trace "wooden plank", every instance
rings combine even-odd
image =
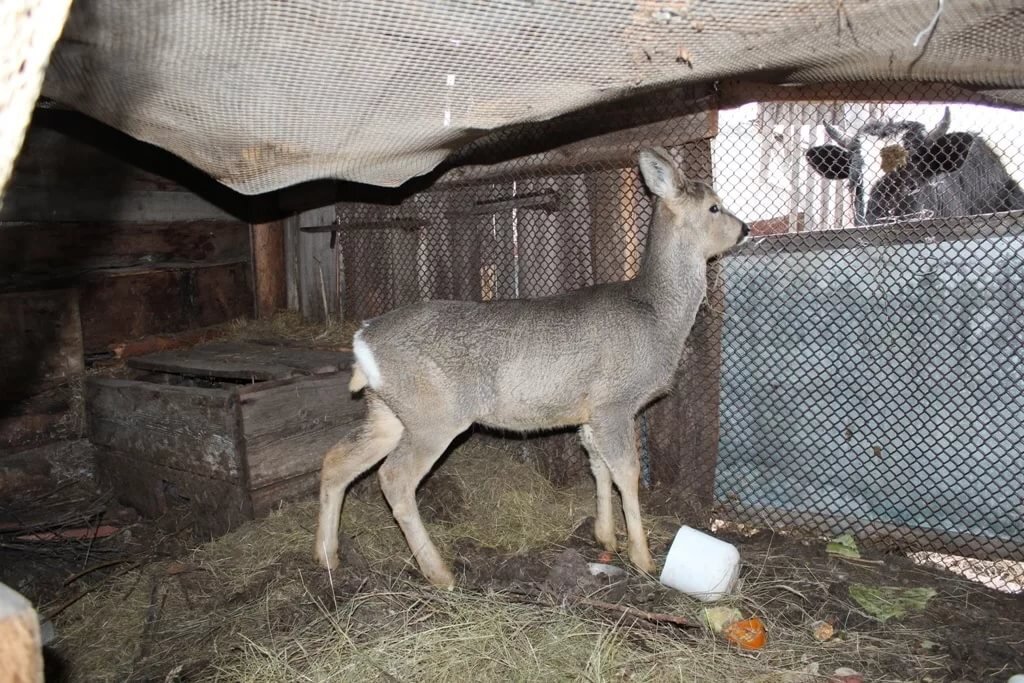
[[[324,455],[329,448],[346,435],[364,414],[364,401],[352,398],[348,391],[349,371],[335,374],[291,380],[268,387],[261,385],[250,387],[240,397],[243,429],[249,472],[249,486],[254,489],[307,472],[318,470]]]
[[[299,309],[305,319],[320,321],[326,321],[336,316],[339,309],[340,284],[338,276],[338,251],[330,249],[330,233],[302,233],[299,238]],[[305,212],[299,216],[299,227],[313,227],[333,223],[336,216],[336,210],[334,205]]]
[[[157,191],[180,190],[178,183],[119,159],[97,146],[83,142],[70,135],[39,125],[30,125],[28,129],[12,175],[11,186],[18,188],[59,188],[66,189],[85,184],[103,191],[120,194],[133,191]]]
[[[191,526],[194,532],[213,538],[228,532],[253,517],[252,506],[248,494],[240,483],[220,480],[146,461],[111,449],[101,448],[96,455],[98,477],[114,490],[119,500],[133,507],[145,516],[164,518],[169,514],[178,528]]]
[[[165,351],[132,358],[126,362],[128,366],[136,369],[193,376],[260,381],[289,378],[295,376],[338,372],[352,363],[352,357],[350,353],[229,341],[220,341],[189,349]]]
[[[641,183],[638,168],[630,168],[594,172],[586,175],[585,179],[590,209],[591,253],[592,270],[595,283],[614,282],[633,279],[638,273],[640,264],[639,253],[641,222],[640,203],[644,195],[637,189]]]
[[[158,463],[167,468],[185,471],[213,479],[238,483],[243,482],[245,471],[238,448],[241,438],[236,411],[237,398],[227,390],[162,385],[129,380],[92,377],[86,381],[87,420],[89,439],[97,445],[118,450],[141,460]]]
[[[278,507],[282,502],[309,499],[316,496],[319,486],[319,468],[315,471],[307,472],[293,477],[275,482],[269,485],[250,492],[252,509],[254,517],[264,517]]]
[[[2,664],[4,680],[14,683],[43,683],[44,677],[42,642],[38,615],[30,602],[21,595],[4,584],[0,582],[0,660]]]
[[[132,340],[110,345],[109,349],[113,358],[122,359],[145,355],[180,348],[191,347],[209,342],[224,336],[225,330],[218,328],[200,328],[172,335],[150,335],[137,340]]]
[[[302,237],[300,230],[298,216],[293,216],[284,220],[285,244],[286,296],[286,305],[289,310],[300,310],[300,281],[301,277],[300,258],[301,249],[300,244]]]
[[[104,351],[112,344],[153,334],[167,334],[220,323],[250,314],[252,310],[252,292],[247,261],[206,266],[106,273],[87,278],[81,285],[81,303],[84,346],[87,353]]]
[[[252,274],[250,263],[234,263],[221,266],[200,267],[190,270],[194,274],[196,307],[191,310],[185,309],[190,315],[188,328],[211,326],[242,317],[251,317],[253,306],[253,288],[251,278]]]
[[[160,191],[140,190],[125,194],[109,194],[76,187],[58,191],[59,201],[55,201],[55,188],[10,187],[5,193],[4,201],[0,209],[0,221],[67,222],[96,221],[127,222],[162,222],[203,220],[207,219],[226,220],[234,219],[228,213],[189,191]]]
[[[439,186],[492,182],[501,178],[522,178],[577,172],[584,166],[599,164],[606,167],[629,167],[635,165],[637,149],[650,145],[673,146],[708,140],[717,134],[716,96],[705,86],[690,86],[668,93],[642,94],[631,99],[567,114],[545,122],[530,122],[531,134],[527,139],[538,141],[524,148],[521,137],[514,136],[515,128],[506,130],[490,145],[486,139],[451,161],[454,166],[438,179]],[[505,144],[505,140],[516,140],[516,147]]]
[[[249,258],[249,236],[245,224],[235,221],[194,221],[175,223],[31,223],[21,222],[0,224],[0,289],[25,289],[41,283],[52,288],[55,283],[70,282],[89,272],[107,269],[149,267],[169,263],[206,262],[210,263],[242,261]]]
[[[263,319],[272,317],[277,310],[287,307],[285,231],[284,220],[270,223],[254,224],[250,226],[255,307],[255,317]]]

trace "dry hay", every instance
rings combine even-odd
[[[288,310],[280,310],[268,319],[255,319],[243,318],[234,320],[217,327],[223,338],[241,341],[273,339],[300,342],[313,348],[346,348],[350,346],[353,335],[360,325],[356,322],[331,319],[325,322],[306,321],[298,311]]]
[[[745,572],[740,592],[730,603],[765,620],[769,634],[768,647],[755,654],[740,652],[703,628],[681,630],[567,602],[560,606],[524,603],[522,595],[467,586],[448,592],[429,589],[412,566],[407,546],[378,493],[365,485],[347,501],[341,526],[361,560],[330,575],[313,565],[310,546],[317,509],[315,502],[290,505],[176,559],[149,563],[95,589],[57,617],[58,648],[74,680],[176,679],[237,681],[580,680],[812,681],[842,665],[871,673],[873,681],[898,680],[883,673],[894,661],[917,678],[943,669],[943,658],[924,647],[928,635],[894,624],[851,630],[824,644],[814,639],[810,625],[829,609],[814,597],[828,591],[828,571],[766,548],[744,549]],[[468,538],[500,553],[538,555],[567,540],[578,523],[593,512],[592,484],[557,490],[525,463],[501,459],[474,439],[456,451],[443,468],[445,489],[457,482],[463,496],[447,521],[429,524],[446,557],[462,552]],[[702,605],[662,587],[650,577],[632,577],[626,600],[649,601],[638,606],[701,620]],[[672,534],[674,522],[649,520],[656,550]]]

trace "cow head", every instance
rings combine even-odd
[[[965,162],[974,136],[966,133],[947,133],[951,121],[948,106],[941,120],[933,129],[927,131],[921,123],[909,121],[870,121],[853,134],[845,134],[829,124],[824,124],[828,136],[836,143],[813,147],[806,152],[807,159],[813,169],[827,179],[847,179],[855,197],[856,223],[861,224],[876,223],[915,213],[923,209],[918,193],[936,174],[956,172]]]

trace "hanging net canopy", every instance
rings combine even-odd
[[[644,92],[655,98],[682,85],[740,78],[787,84],[851,81],[937,81],[970,87],[1014,103],[1024,102],[1024,7],[1010,0],[891,0],[809,0],[797,3],[773,0],[569,1],[500,0],[353,2],[318,0],[155,0],[139,3],[110,0],[79,0],[71,8],[42,85],[42,94],[141,140],[165,148],[241,194],[259,194],[313,179],[334,178],[392,188],[432,170],[461,148],[495,130],[534,122]],[[61,11],[48,15],[59,23]]]

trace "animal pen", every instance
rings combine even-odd
[[[425,3],[267,3],[161,3],[162,11],[102,2],[75,4],[51,55],[26,69],[45,75],[32,126],[58,110],[89,117],[182,159],[124,155],[218,206],[215,222],[169,219],[160,236],[171,295],[96,286],[93,264],[45,288],[22,229],[100,230],[71,205],[25,219],[39,199],[17,181],[35,169],[32,130],[3,201],[0,249],[10,249],[0,308],[25,316],[26,287],[74,293],[75,305],[37,304],[78,354],[41,373],[74,398],[53,439],[8,438],[0,468],[28,461],[48,442],[86,453],[87,490],[47,518],[50,497],[12,498],[0,517],[1,580],[31,598],[55,635],[47,647],[47,676],[79,680],[608,680],[807,681],[1004,680],[1024,670],[1024,81],[1024,12],[1012,3],[849,2]],[[665,147],[687,177],[714,185],[723,205],[752,227],[748,240],[710,263],[707,290],[671,393],[636,416],[643,512],[659,564],[682,523],[735,543],[743,561],[740,587],[724,604],[767,625],[765,646],[740,649],[710,628],[707,607],[629,569],[624,557],[601,555],[593,539],[593,478],[575,428],[522,436],[472,428],[422,486],[418,496],[431,532],[455,565],[459,586],[449,594],[431,590],[419,574],[372,477],[355,484],[341,520],[342,567],[329,574],[311,560],[318,461],[364,408],[346,392],[351,335],[362,321],[425,299],[493,301],[544,297],[637,276],[654,207],[635,163],[640,148]],[[171,328],[113,326],[132,297],[185,310]],[[28,323],[0,321],[12,338],[42,339]],[[132,277],[155,260],[150,250],[117,277]],[[613,578],[590,574],[597,561],[627,569]],[[193,179],[196,168],[223,185],[215,191]],[[93,530],[81,540],[61,531],[71,525]],[[157,234],[150,218],[132,233]],[[7,341],[15,358],[29,342]]]

